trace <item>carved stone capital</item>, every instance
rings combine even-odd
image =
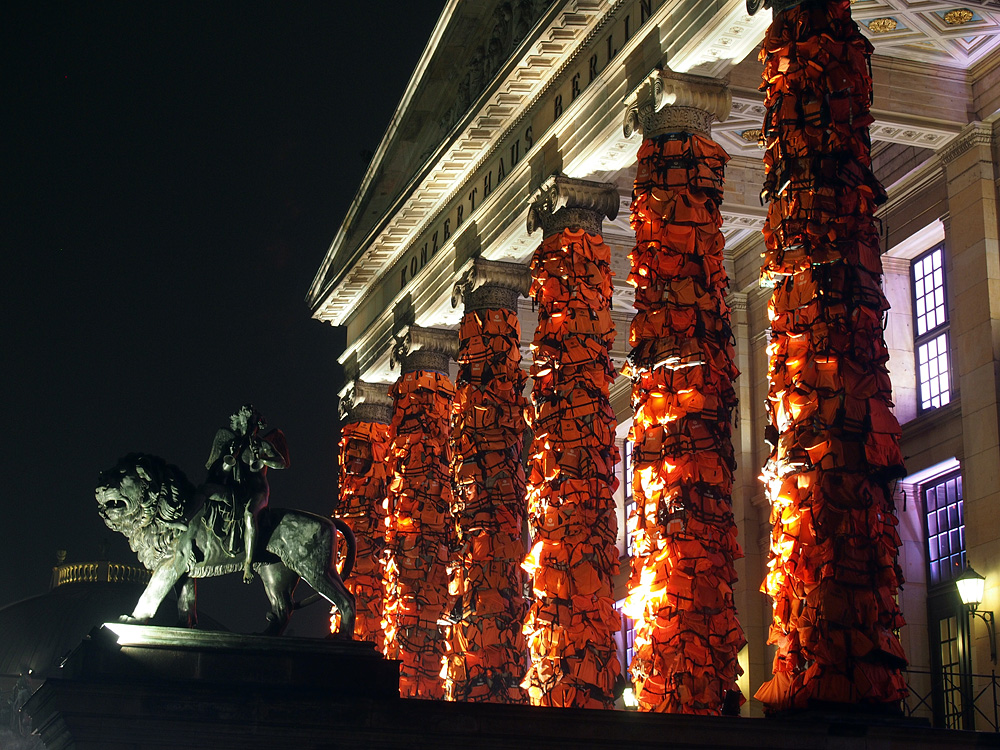
[[[386,424],[391,423],[392,409],[392,399],[389,395],[390,384],[384,383],[370,383],[356,379],[348,388],[347,392],[341,397],[339,407],[341,421],[345,424],[355,422],[376,422]]]
[[[398,364],[402,373],[420,370],[430,370],[448,373],[450,361],[458,356],[458,332],[453,330],[433,328],[425,328],[410,324],[396,334],[395,341],[390,354],[390,366],[393,370]]]
[[[635,132],[640,132],[646,139],[673,132],[692,132],[711,137],[711,125],[713,121],[724,122],[728,117],[732,103],[732,96],[725,82],[716,79],[678,73],[668,70],[655,70],[626,100],[626,109],[623,125],[624,137],[630,137]]]
[[[983,122],[975,121],[965,127],[963,131],[950,143],[942,149],[941,154],[942,162],[947,165],[973,148],[979,146],[992,146],[993,142],[992,125]]]
[[[529,269],[521,264],[476,258],[468,266],[454,287],[452,295],[452,305],[454,309],[464,302],[465,311],[485,309],[502,309],[516,311],[518,297],[527,296],[530,288],[531,278]]]
[[[545,237],[570,227],[579,227],[591,234],[601,234],[603,217],[614,219],[617,215],[620,203],[617,188],[614,184],[571,178],[557,174],[548,178],[529,200],[527,227],[529,234],[541,228]]]

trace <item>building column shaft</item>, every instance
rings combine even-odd
[[[527,376],[520,366],[520,330],[516,309],[518,295],[527,291],[528,274],[526,267],[477,261],[461,286],[466,309],[460,325],[457,388],[452,410],[451,431],[453,499],[452,512],[457,532],[457,552],[453,559],[450,592],[455,597],[447,640],[446,697],[450,700],[477,702],[525,703],[526,695],[519,685],[526,668],[526,651],[522,628],[527,605],[523,595],[524,573],[520,566],[525,552],[521,534],[525,517],[525,472],[522,464],[525,400],[523,393]],[[490,272],[511,277],[505,283],[476,284]]]
[[[447,568],[455,537],[450,515],[451,493],[449,434],[450,409],[455,390],[446,372],[450,355],[438,349],[439,340],[420,342],[426,332],[411,326],[399,356],[401,375],[391,390],[393,405],[388,462],[390,477],[387,514],[385,584],[385,655],[400,660],[400,696],[444,699],[444,683],[440,676],[445,644],[439,626],[448,602]],[[440,332],[437,338],[445,342],[453,332]]]
[[[621,624],[613,607],[612,578],[618,569],[617,526],[613,493],[617,486],[615,471],[618,455],[614,442],[615,420],[607,390],[615,374],[608,354],[615,334],[609,311],[611,296],[610,249],[599,234],[601,217],[593,202],[617,209],[618,197],[614,186],[568,181],[562,185],[550,181],[545,207],[529,214],[529,230],[541,225],[546,236],[531,260],[531,293],[538,306],[539,320],[532,347],[534,353],[531,425],[533,429],[528,487],[528,512],[535,538],[524,565],[531,575],[535,598],[525,623],[532,663],[524,683],[533,705],[610,708],[620,672],[614,637]]]
[[[633,495],[637,508],[629,523],[635,537],[626,613],[635,621],[635,655],[630,668],[640,710],[708,715],[737,711],[742,699],[735,681],[742,671],[736,658],[745,641],[732,598],[736,575],[734,560],[741,556],[732,509],[734,457],[731,420],[736,403],[733,336],[726,294],[729,282],[724,268],[720,210],[726,154],[709,136],[670,126],[670,109],[645,116],[645,139],[640,149],[630,218],[636,237],[629,280],[636,287],[635,314],[630,330],[631,353],[624,372],[632,378]],[[682,120],[695,120],[685,111]]]
[[[906,664],[896,631],[904,624],[895,598],[902,576],[896,561],[900,542],[889,483],[904,474],[899,446],[900,429],[893,414],[882,318],[888,306],[880,288],[882,270],[873,212],[886,195],[871,171],[869,126],[872,85],[867,63],[873,49],[852,20],[848,2],[809,2],[776,12],[762,49],[766,113],[762,136],[766,145],[764,195],[770,200],[762,281],[775,286],[770,303],[768,462],[764,469],[773,525],[768,573],[763,588],[774,600],[770,642],[777,646],[773,678],[756,692],[768,713],[820,704],[866,704],[894,711],[907,691],[901,669]]]
[[[352,574],[344,583],[356,599],[355,639],[375,642],[378,651],[384,650],[384,634],[382,628],[384,591],[382,555],[385,547],[385,503],[388,483],[386,464],[391,409],[387,384],[373,384],[357,383],[349,397],[341,402],[348,421],[342,427],[338,453],[339,475],[339,500],[336,515],[345,521],[354,533],[357,546],[356,560]],[[367,391],[368,400],[353,404],[359,391]],[[339,616],[334,614],[330,632],[338,632]]]

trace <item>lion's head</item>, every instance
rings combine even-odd
[[[99,514],[109,528],[124,534],[146,568],[154,569],[161,558],[170,553],[172,546],[185,527],[184,509],[196,490],[180,469],[155,456],[143,454],[128,454],[113,468],[100,473],[95,493]]]

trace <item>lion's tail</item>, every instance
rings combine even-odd
[[[356,559],[356,540],[352,530],[343,520],[333,517],[331,520],[344,539],[347,545],[347,552],[345,556],[343,566],[340,572],[340,576],[342,580],[348,578],[353,569]]]
[[[344,560],[343,566],[340,572],[340,579],[345,579],[350,575],[356,561],[356,539],[350,527],[342,520],[334,517],[330,519],[336,528],[343,536],[348,548]],[[297,610],[311,605],[323,598],[320,594],[314,593],[293,604],[293,609]]]

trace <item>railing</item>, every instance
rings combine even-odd
[[[933,672],[926,670],[909,669],[905,672],[910,693],[904,703],[904,714],[910,716],[929,718],[935,727],[954,729],[975,729],[981,731],[1000,732],[1000,682],[995,671],[988,675],[977,674],[963,675],[956,671]],[[939,699],[944,704],[935,711],[934,690],[939,691]]]
[[[69,583],[88,582],[131,583],[147,584],[150,578],[149,571],[133,566],[102,561],[96,562],[63,564],[53,568],[52,588]]]

